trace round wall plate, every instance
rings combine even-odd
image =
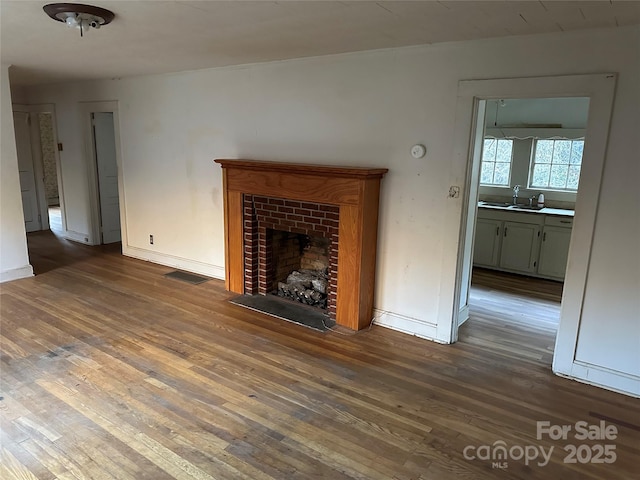
[[[426,153],[426,148],[424,145],[420,144],[415,144],[411,149],[411,153],[412,157],[416,158],[416,159],[424,157]]]

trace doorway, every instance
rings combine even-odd
[[[59,163],[57,159],[57,145],[54,127],[54,120],[52,112],[38,112],[37,116],[42,164],[43,189],[49,225],[49,229],[56,235],[63,235],[64,232],[63,221],[60,180],[58,173]]]
[[[92,133],[96,167],[100,225],[100,244],[107,244],[121,242],[120,210],[118,184],[118,168],[117,170],[114,118],[113,112],[92,112]]]
[[[462,204],[449,203],[451,212],[456,211],[461,222],[458,229],[459,241],[455,247],[445,251],[444,265],[452,265],[452,296],[443,295],[441,301],[446,313],[447,304],[451,316],[442,318],[441,340],[447,343],[455,342],[468,303],[477,207],[480,170],[479,146],[483,141],[485,112],[488,100],[527,98],[558,98],[581,97],[589,98],[589,111],[585,135],[588,141],[584,146],[582,170],[580,176],[580,191],[576,198],[576,210],[570,240],[570,250],[563,291],[559,325],[554,346],[552,369],[556,374],[577,378],[584,378],[584,368],[576,358],[576,350],[588,273],[607,143],[616,82],[616,74],[603,74],[459,81],[453,156],[462,161],[452,169],[452,179],[464,179]]]
[[[85,119],[85,143],[86,147],[91,213],[91,238],[90,243],[94,245],[105,244],[114,244],[123,241],[122,225],[124,224],[124,213],[121,207],[124,203],[122,199],[120,148],[118,105],[116,101],[81,103],[81,110]]]
[[[566,267],[582,162],[582,156],[589,109],[589,98],[582,97],[549,98],[486,99],[484,118],[477,123],[482,141],[476,143],[473,157],[480,165],[473,164],[473,169],[479,169],[478,184],[470,187],[477,192],[478,201],[474,219],[468,220],[475,225],[475,232],[471,240],[473,254],[467,317],[459,318],[460,325],[468,318],[490,323],[493,318],[500,325],[527,330],[532,333],[543,331],[554,339],[560,319],[560,302]],[[552,341],[547,350],[553,351]]]
[[[32,126],[31,113],[27,111],[18,110],[14,108],[13,116],[15,133],[21,195],[22,201],[24,220],[26,232],[31,232],[38,231],[43,229],[43,219],[40,206],[42,195],[38,188],[38,179],[40,176],[37,168],[38,164],[38,149],[33,147],[36,139],[32,134]]]
[[[65,220],[62,181],[56,132],[54,104],[43,104],[41,105],[13,105],[13,111],[15,132],[25,224],[25,231],[30,232],[52,229],[57,235],[63,235],[65,231]]]

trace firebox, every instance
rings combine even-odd
[[[329,279],[329,251],[331,242],[327,238],[277,230],[267,230],[268,249],[271,248],[273,259],[273,284],[271,292],[280,297],[326,310]]]
[[[325,309],[331,321],[336,319],[336,295],[338,260],[337,254],[339,207],[335,205],[296,201],[281,198],[244,194],[245,294],[274,294],[305,304]]]

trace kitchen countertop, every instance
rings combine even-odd
[[[481,200],[478,204],[478,208],[507,211],[520,213],[535,214],[540,214],[562,216],[567,216],[574,217],[574,210],[551,208],[552,207],[545,207],[539,210],[535,209],[523,209],[511,206],[503,206],[489,205],[484,203]]]

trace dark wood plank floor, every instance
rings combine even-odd
[[[534,359],[551,368],[556,334],[559,322],[563,283],[474,267],[469,301],[470,319],[460,328],[461,341],[482,345],[485,349],[524,359]]]
[[[440,345],[376,326],[352,336],[318,332],[229,304],[221,280],[194,286],[163,278],[168,268],[120,256],[118,247],[95,248],[72,244],[46,232],[29,236],[30,254],[37,276],[0,285],[1,328],[0,399],[1,452],[0,479],[310,479],[622,479],[637,478],[640,455],[640,400],[553,376],[544,346],[553,332],[520,324],[491,323],[491,316],[471,320],[461,328],[461,340],[453,346]],[[536,438],[536,420],[566,426],[582,420],[595,425],[603,418],[616,423],[620,434],[615,441],[558,441]],[[555,448],[547,465],[510,458],[506,469],[492,468],[491,460],[467,459],[479,447],[503,441],[509,447]],[[566,443],[614,444],[616,463],[564,463]]]

